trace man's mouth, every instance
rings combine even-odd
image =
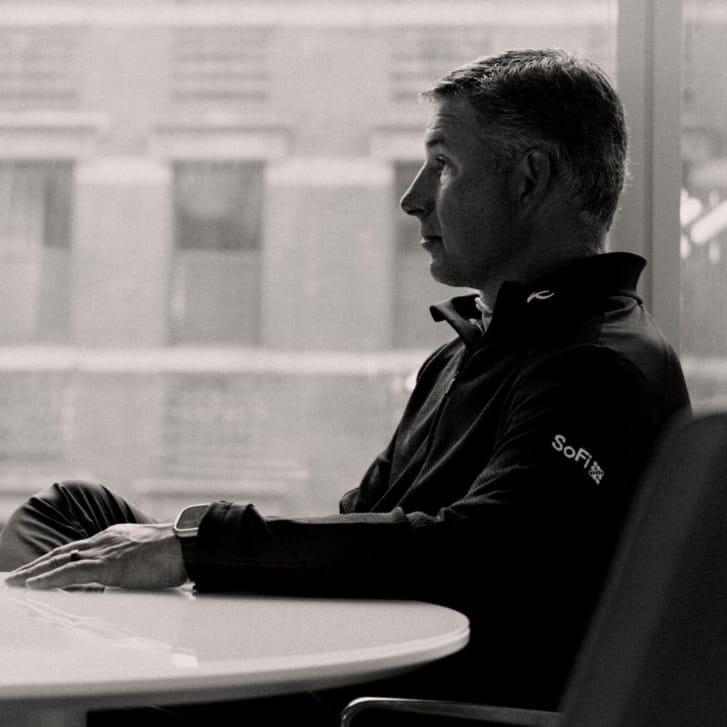
[[[422,235],[419,243],[423,246],[431,245],[432,244],[441,243],[442,239],[440,236],[432,235]]]

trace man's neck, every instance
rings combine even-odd
[[[503,276],[499,280],[488,281],[478,289],[478,297],[488,309],[492,310],[503,282],[514,282],[526,285],[533,283],[567,265],[598,253],[589,251],[585,247],[574,250],[565,250],[559,255],[554,255],[549,259],[536,261],[532,259],[518,266],[519,269]]]

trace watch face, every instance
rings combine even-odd
[[[182,531],[189,530],[193,531],[197,529],[209,505],[208,503],[202,504],[189,506],[183,509],[176,520],[174,527],[175,531]]]

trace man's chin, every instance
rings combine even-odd
[[[456,287],[459,287],[463,285],[457,278],[450,269],[449,271],[446,266],[442,265],[441,261],[433,258],[430,263],[429,270],[431,277],[437,282],[444,285]]]

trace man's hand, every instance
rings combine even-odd
[[[59,547],[12,572],[5,581],[10,585],[43,589],[95,583],[132,589],[150,589],[180,586],[187,580],[180,544],[173,532],[171,524],[117,524],[89,538],[73,542]]]

